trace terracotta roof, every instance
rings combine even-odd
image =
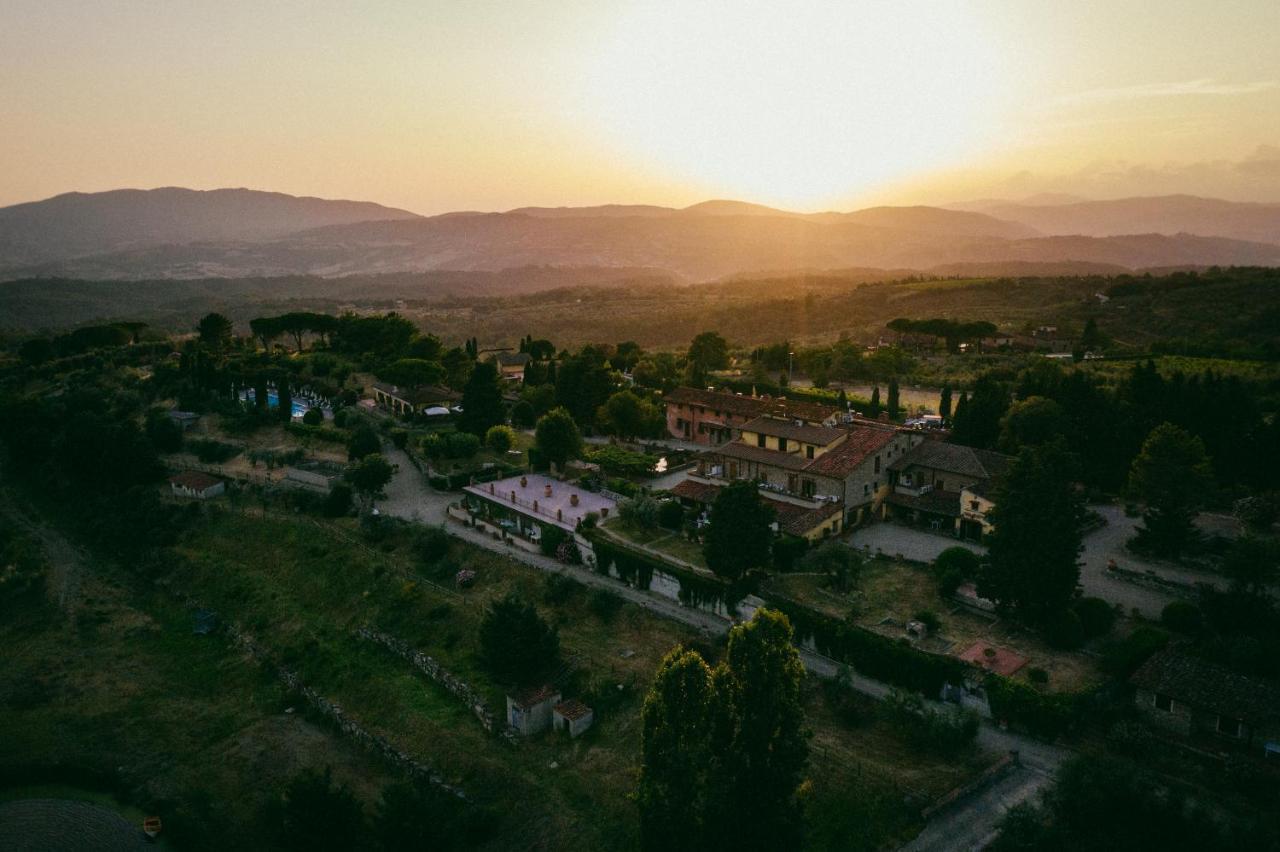
[[[531,356],[527,353],[521,352],[515,353],[498,353],[497,358],[498,363],[502,366],[524,366],[531,360]]]
[[[543,685],[522,690],[512,697],[513,702],[519,707],[527,709],[543,702],[560,697],[558,691],[548,685]]]
[[[681,386],[664,395],[664,403],[671,404],[696,405],[745,417],[758,417],[768,413],[773,413],[819,423],[835,415],[837,411],[836,407],[805,401],[776,397],[756,397],[721,391],[711,391]]]
[[[899,493],[895,491],[891,492],[886,499],[889,504],[951,517],[960,517],[960,492],[934,490],[918,496]]]
[[[738,441],[732,441],[707,452],[708,456],[721,456],[738,460],[759,462],[790,470],[803,470],[811,461],[798,454],[757,447]]]
[[[684,479],[670,490],[670,493],[677,497],[691,500],[705,504],[713,503],[720,490],[721,486],[716,485],[691,479]]]
[[[846,435],[845,430],[835,427],[815,426],[803,421],[798,423],[792,419],[783,419],[772,416],[762,416],[753,419],[739,427],[741,431],[752,432],[791,439],[821,446],[826,446]]]
[[[841,505],[833,503],[823,503],[810,507],[797,505],[786,501],[771,499],[766,495],[762,495],[774,509],[780,530],[793,535],[802,536],[841,512]]]
[[[874,453],[884,448],[895,438],[896,432],[892,430],[869,427],[859,427],[850,431],[848,438],[836,447],[815,458],[806,469],[812,472],[842,477],[847,476]]]
[[[209,488],[222,483],[222,480],[209,474],[199,471],[187,470],[169,477],[169,482],[175,485],[197,491],[203,491]]]
[[[903,470],[915,465],[941,470],[979,479],[991,479],[1003,474],[1013,458],[1000,453],[939,441],[924,441],[908,451],[889,466],[893,470]]]
[[[576,699],[570,699],[559,703],[554,707],[555,712],[567,719],[575,721],[592,713],[591,708]]]
[[[1210,712],[1251,723],[1280,719],[1280,684],[1259,678],[1246,676],[1199,657],[1194,656],[1179,648],[1168,648],[1152,656],[1130,678],[1135,686],[1165,695],[1203,711]]]
[[[813,505],[801,505],[776,498],[765,492],[760,492],[760,496],[774,511],[780,530],[798,536],[803,535],[842,511],[839,504],[826,502]],[[712,505],[723,486],[690,479],[685,479],[670,490],[672,494],[707,505]]]

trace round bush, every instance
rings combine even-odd
[[[302,420],[305,425],[312,426],[321,426],[324,422],[324,418],[323,411],[318,408],[309,408],[304,414]]]
[[[952,572],[958,572],[963,579],[971,579],[977,576],[980,565],[980,559],[978,555],[969,549],[958,546],[953,546],[942,551],[933,563],[934,572],[939,578]]]
[[[1202,617],[1201,612],[1197,606],[1188,601],[1177,600],[1171,602],[1164,607],[1161,616],[1161,623],[1170,629],[1183,634],[1192,635],[1197,634],[1202,626]]]
[[[684,507],[676,500],[669,500],[660,504],[658,514],[658,522],[661,527],[672,530],[680,530],[684,517]]]
[[[486,432],[485,439],[485,444],[496,453],[503,454],[507,452],[512,448],[515,438],[514,430],[504,425],[495,425]]]
[[[950,598],[955,594],[959,586],[965,582],[965,576],[958,570],[952,568],[938,574],[939,594],[944,598]]]
[[[1065,610],[1059,614],[1051,618],[1046,629],[1046,637],[1050,644],[1056,648],[1067,650],[1078,648],[1085,640],[1085,631],[1080,618],[1074,611]]]
[[[1114,625],[1115,613],[1112,607],[1103,599],[1096,597],[1087,597],[1082,599],[1075,604],[1074,610],[1082,625],[1085,637],[1091,639],[1108,633]]]

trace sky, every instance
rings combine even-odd
[[[753,0],[377,0],[330,2],[6,0],[0,43],[0,206],[68,192],[158,186],[243,187],[334,198],[367,199],[421,213],[609,203],[689,204],[712,198],[735,198],[804,211],[1063,194],[1102,198],[1181,192],[1242,200],[1280,202],[1280,2],[1270,0],[870,0],[757,2]]]

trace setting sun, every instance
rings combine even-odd
[[[673,1],[638,5],[620,17],[600,44],[588,52],[582,76],[588,108],[611,144],[711,193],[807,207],[833,203],[907,175],[952,165],[975,150],[997,130],[1014,80],[992,33],[960,3],[894,2],[751,4],[750,12],[731,2],[691,4]]]

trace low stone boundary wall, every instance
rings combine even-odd
[[[298,693],[313,710],[333,723],[341,732],[414,778],[425,781],[461,799],[467,800],[465,792],[460,788],[448,783],[440,773],[397,748],[383,737],[369,731],[347,715],[341,707],[302,682],[296,673],[282,666],[275,665],[269,652],[258,644],[251,636],[229,622],[225,629],[233,644],[258,662],[272,666],[281,682],[288,688]]]
[[[1140,571],[1113,566],[1107,566],[1106,575],[1122,581],[1155,589],[1183,597],[1190,598],[1198,594],[1197,588],[1193,585],[1164,577],[1153,570]]]
[[[415,650],[402,640],[368,627],[362,627],[354,631],[357,637],[380,645],[410,663],[431,680],[456,697],[471,710],[486,731],[492,734],[509,735],[509,729],[493,712],[478,691],[445,669],[440,662],[426,654]]]
[[[953,805],[974,795],[997,781],[1018,765],[1015,752],[1003,756],[970,782],[952,789],[935,802],[922,810],[921,816],[926,822],[935,815]]]

